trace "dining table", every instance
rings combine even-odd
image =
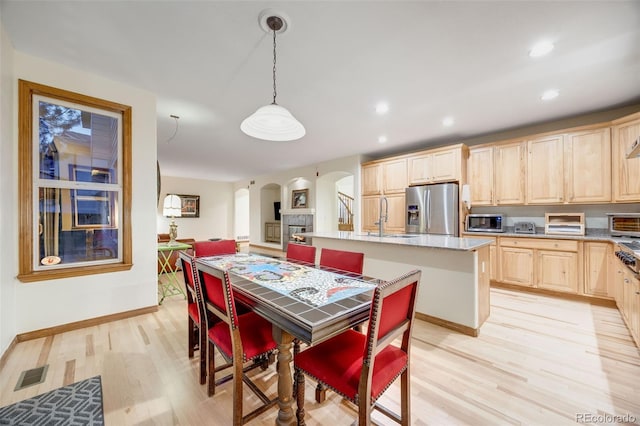
[[[294,383],[291,371],[292,349],[294,340],[312,345],[336,335],[367,320],[374,288],[379,284],[380,280],[334,269],[261,255],[246,253],[197,258],[195,267],[205,272],[212,269],[227,271],[236,298],[272,324],[272,333],[277,345],[278,403],[279,411],[275,421],[276,425],[304,424],[303,400],[298,399],[297,418],[293,413]],[[300,372],[295,378],[298,398],[304,398],[304,377]]]

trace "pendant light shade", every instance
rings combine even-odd
[[[290,141],[302,138],[306,133],[304,126],[285,108],[276,103],[277,90],[276,89],[276,32],[284,32],[288,26],[286,21],[283,16],[272,15],[270,9],[262,12],[260,19],[263,29],[272,31],[273,35],[273,100],[271,104],[261,107],[254,113],[242,121],[240,128],[246,134],[254,138],[271,141]]]
[[[248,135],[258,139],[274,141],[290,141],[299,139],[305,135],[306,131],[303,125],[285,108],[276,104],[271,104],[259,108],[255,113],[243,120],[240,127],[243,132]]]

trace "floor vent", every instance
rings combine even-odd
[[[41,383],[45,381],[46,376],[49,364],[43,366],[28,370],[22,372],[15,388],[14,391],[17,391],[33,385]]]

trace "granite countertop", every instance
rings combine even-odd
[[[463,231],[461,235],[478,236],[484,235],[494,237],[512,237],[535,238],[560,239],[579,240],[601,241],[608,242],[617,242],[621,240],[629,240],[629,238],[613,237],[610,234],[609,230],[605,228],[587,228],[584,235],[567,235],[545,234],[544,231],[544,227],[536,227],[536,233],[532,234],[514,233],[514,227],[506,227],[506,231],[501,233],[495,232],[471,232]]]
[[[307,237],[313,237],[344,240],[389,244],[407,246],[430,248],[454,250],[467,251],[473,251],[492,243],[492,239],[455,237],[425,234],[386,234],[382,237],[378,236],[377,233],[363,233],[343,231],[332,231],[328,232],[313,232],[298,234]]]

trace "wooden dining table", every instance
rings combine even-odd
[[[291,372],[292,350],[294,339],[309,344],[313,344],[329,338],[359,324],[368,319],[373,290],[380,281],[346,272],[298,262],[293,262],[265,256],[243,253],[237,254],[198,258],[195,267],[206,272],[210,268],[227,271],[236,297],[257,313],[272,323],[274,339],[278,346],[278,401],[279,411],[275,421],[276,425],[291,425],[297,422],[293,409],[293,380]],[[296,379],[297,389],[304,389],[304,376],[300,373]],[[303,410],[298,416],[304,416]]]

